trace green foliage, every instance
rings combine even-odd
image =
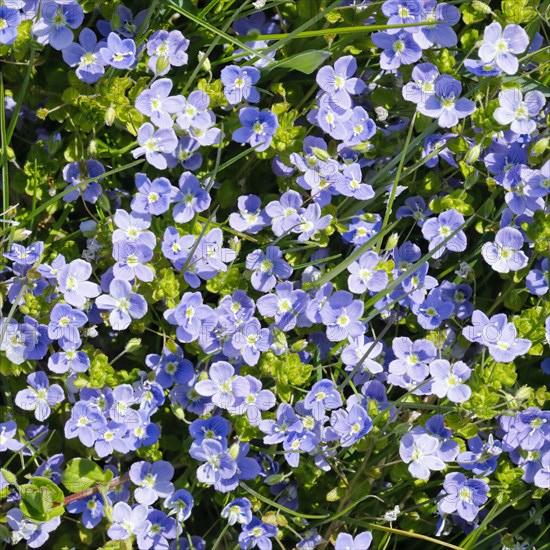
[[[54,482],[47,478],[38,476],[31,477],[30,483],[20,486],[19,491],[21,496],[20,507],[21,511],[29,518],[39,522],[47,521],[63,514],[64,510],[63,504],[64,498],[63,492]]]
[[[474,210],[473,203],[473,198],[462,190],[460,189],[450,194],[443,197],[432,200],[429,205],[430,209],[437,214],[452,209],[456,210],[465,216],[469,216],[473,214]]]
[[[534,20],[537,16],[536,8],[539,3],[535,0],[502,0],[502,12],[506,23],[521,24],[527,23]]]
[[[61,480],[64,486],[72,493],[76,493],[83,491],[101,483],[109,482],[113,476],[113,472],[110,470],[103,471],[98,464],[91,460],[82,458],[76,458],[70,460],[61,475]]]
[[[532,223],[526,223],[522,224],[522,227],[525,231],[528,238],[534,243],[535,251],[544,253],[550,248],[550,214],[546,214],[542,211],[538,210],[534,214],[534,218]]]

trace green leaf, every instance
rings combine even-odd
[[[465,216],[470,216],[474,213],[474,209],[472,205],[473,199],[460,188],[451,194],[441,198],[437,198],[430,202],[429,206],[432,211],[436,214],[452,209],[456,210]]]
[[[533,5],[537,5],[531,0],[503,0],[502,5],[502,10],[503,14],[506,18],[506,22],[509,23],[520,24],[528,22],[536,18],[537,14]]]
[[[96,463],[91,460],[82,458],[76,458],[69,461],[65,470],[62,474],[61,479],[63,484],[70,492],[75,493],[85,490],[99,483],[109,481],[105,472]]]
[[[20,492],[21,496],[20,507],[21,511],[28,517],[39,522],[44,522],[64,513],[63,503],[64,499],[64,493],[54,482],[47,478],[37,476],[31,478],[30,483],[20,486]]]
[[[550,241],[550,214],[545,214],[541,211],[536,211],[532,223],[523,223],[522,227],[525,231],[528,238],[534,242],[536,252],[544,252],[548,246],[548,242]]]
[[[7,483],[13,485],[17,485],[17,479],[15,475],[11,472],[10,471],[3,468],[0,468],[0,473],[4,478]]]
[[[266,68],[266,72],[279,68],[283,68],[300,71],[305,74],[311,74],[330,57],[330,53],[322,50],[310,50],[299,53],[279,62],[273,63]]]

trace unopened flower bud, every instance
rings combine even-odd
[[[131,338],[127,343],[125,347],[125,351],[129,352],[133,351],[137,349],[141,346],[141,339],[139,338]]]
[[[550,139],[549,137],[545,137],[535,142],[531,149],[531,155],[534,156],[539,156],[542,154],[549,148],[550,144]]]
[[[211,72],[211,64],[205,52],[201,51],[199,51],[197,56],[199,63],[202,63],[202,65],[205,71],[209,73]]]
[[[481,145],[478,144],[476,145],[470,149],[468,151],[465,155],[464,160],[466,164],[472,164],[476,162],[479,158],[482,149]]]
[[[107,108],[105,115],[105,124],[110,127],[113,123],[116,117],[116,113],[115,108],[111,106],[111,107]]]

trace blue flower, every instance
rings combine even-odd
[[[469,341],[481,344],[487,346],[490,355],[498,362],[507,363],[512,361],[518,356],[525,354],[530,348],[532,344],[530,340],[523,338],[518,338],[517,330],[513,322],[508,322],[507,318],[505,314],[498,314],[493,316],[489,319],[482,311],[477,310],[473,312],[471,319],[472,326],[464,327],[462,331],[463,336]]]
[[[79,345],[81,341],[78,329],[85,325],[88,321],[87,315],[78,310],[74,309],[67,304],[59,303],[55,305],[50,314],[50,321],[48,325],[48,336],[53,340],[59,340],[62,346],[67,343],[72,344]]]
[[[155,373],[155,380],[161,387],[166,388],[172,387],[174,383],[183,384],[191,381],[194,375],[194,369],[192,363],[187,359],[183,358],[183,353],[180,347],[176,345],[176,353],[171,352],[167,347],[163,349],[162,355],[150,354],[146,355],[146,363]]]
[[[164,75],[170,70],[171,66],[179,67],[185,65],[188,60],[188,55],[186,51],[189,45],[189,41],[184,37],[180,31],[176,30],[169,32],[165,30],[158,30],[151,34],[147,42],[147,52],[150,57],[148,61],[148,67],[158,76]]]
[[[83,260],[77,259],[64,266],[57,275],[58,287],[67,303],[76,307],[81,308],[85,305],[87,299],[94,298],[100,295],[101,290],[98,284],[87,281],[92,273],[92,268],[90,264]]]
[[[367,112],[361,106],[357,106],[352,109],[350,117],[344,122],[344,126],[348,131],[348,135],[343,140],[345,145],[350,147],[362,144],[371,139],[376,134],[376,124],[369,116]],[[352,150],[348,150],[349,154],[357,154]],[[343,156],[343,151],[340,151],[340,155]]]
[[[171,115],[181,113],[185,107],[185,101],[182,95],[169,96],[173,86],[172,80],[168,78],[162,78],[151,84],[150,88],[140,93],[135,100],[136,109],[141,113],[149,117],[152,123],[159,128],[172,128],[174,122]]]
[[[433,258],[437,259],[441,257],[446,250],[457,252],[466,251],[467,241],[465,233],[461,230],[457,231],[464,223],[464,217],[454,209],[443,212],[436,218],[431,218],[425,221],[422,227],[422,233],[425,239],[429,241],[429,250],[431,251],[442,243],[448,238],[447,242],[442,246],[433,254]],[[451,237],[453,232],[457,233]]]
[[[238,469],[235,461],[232,457],[222,446],[219,442],[211,439],[206,439],[201,442],[200,446],[192,447],[189,452],[190,456],[197,460],[204,462],[197,470],[197,478],[200,482],[212,485],[221,479],[229,479],[233,477]]]
[[[341,357],[344,364],[346,365],[345,370],[349,372],[356,371],[355,367],[361,363],[356,375],[359,380],[365,381],[365,374],[369,379],[371,374],[375,374],[383,372],[383,354],[384,346],[382,342],[375,343],[370,339],[364,335],[354,337],[348,337],[349,344],[343,348]]]
[[[466,59],[464,61],[464,67],[470,72],[476,76],[481,77],[485,77],[498,76],[502,72],[501,69],[492,63],[484,63],[482,60]]]
[[[300,433],[295,432],[288,435],[283,441],[284,457],[288,464],[294,468],[299,467],[300,458],[302,454],[312,452],[318,445],[320,438],[318,434],[310,430],[305,430]]]
[[[189,427],[189,433],[194,440],[191,446],[200,446],[201,442],[206,439],[212,439],[220,442],[224,448],[227,448],[227,438],[231,429],[231,425],[228,420],[218,414],[205,419],[199,418],[192,422]]]
[[[109,322],[112,328],[116,330],[125,330],[130,324],[132,319],[140,319],[147,313],[147,303],[144,297],[136,293],[132,293],[132,288],[129,282],[125,280],[115,278],[110,284],[110,295],[103,295],[98,297],[95,302],[99,309],[110,311],[109,318]]]
[[[247,443],[240,443],[236,442],[228,451],[229,455],[233,457],[236,463],[236,470],[234,475],[229,478],[220,477],[214,484],[214,488],[218,491],[224,493],[235,490],[238,486],[240,480],[249,480],[257,478],[260,473],[261,469],[257,461],[253,458],[247,456],[251,446]]]
[[[385,70],[393,70],[398,68],[402,65],[408,65],[414,63],[419,60],[422,54],[422,49],[415,39],[415,35],[401,30],[398,34],[391,34],[387,32],[378,32],[373,34],[371,38],[374,44],[383,49],[380,55],[380,67]]]
[[[523,53],[527,48],[529,44],[529,38],[525,30],[520,26],[515,24],[507,25],[503,31],[499,22],[493,22],[484,29],[483,42],[479,50],[479,57],[485,64],[493,63],[509,75],[513,75],[517,72],[519,64],[518,60],[515,54]]]
[[[170,496],[174,491],[174,487],[171,481],[174,474],[174,468],[169,462],[162,460],[158,460],[151,464],[145,461],[134,462],[131,466],[129,472],[130,479],[137,487],[134,491],[134,497],[139,504],[152,505],[161,497],[165,498]]]
[[[339,342],[350,336],[357,337],[365,332],[365,325],[360,319],[363,314],[364,306],[362,300],[353,300],[353,295],[349,292],[342,290],[333,294],[326,302],[320,311],[320,316],[322,321],[327,327],[326,332],[328,339],[332,342]]]
[[[240,328],[232,337],[231,342],[234,347],[239,350],[244,361],[249,365],[256,365],[259,361],[261,352],[265,352],[270,348],[271,342],[271,337],[269,329],[261,327],[260,323],[255,317],[245,322]]]
[[[417,320],[421,327],[427,330],[433,330],[441,325],[443,321],[450,318],[454,312],[454,303],[445,301],[441,289],[437,288],[430,291],[426,299],[420,304],[412,302],[411,307],[412,312],[417,316]]]
[[[418,111],[427,116],[438,119],[439,126],[443,128],[449,128],[458,124],[459,120],[472,114],[476,109],[475,103],[468,99],[459,97],[462,91],[462,86],[459,81],[448,75],[445,74],[440,76],[436,79],[434,87],[435,89],[434,94],[429,96],[426,101],[417,105]]]
[[[124,502],[119,502],[114,505],[112,512],[112,523],[108,529],[107,534],[111,540],[123,540],[127,539],[133,535],[144,536],[150,531],[151,523],[148,519],[148,506],[141,504],[131,506]]]
[[[84,13],[82,8],[78,3],[58,2],[48,2],[41,3],[40,10],[40,19],[32,26],[32,33],[38,37],[38,42],[42,44],[50,44],[55,50],[61,50],[70,45],[73,41],[73,32],[69,29],[76,29],[83,23]]]
[[[535,131],[537,127],[536,123],[533,119],[537,117],[543,108],[546,102],[544,95],[539,91],[536,90],[525,93],[525,99],[520,89],[514,88],[504,90],[499,93],[499,107],[494,111],[493,116],[498,123],[504,125],[510,124],[510,129],[514,132],[520,134],[531,134]]]
[[[267,214],[271,219],[272,230],[275,235],[279,237],[285,233],[290,231],[297,222],[295,216],[301,208],[303,203],[302,198],[298,192],[291,190],[282,193],[279,200],[275,200],[268,203],[265,209]]]
[[[2,23],[0,26],[0,44],[7,45],[14,43],[17,37],[17,29],[21,19],[20,12],[17,10],[5,5],[0,5],[0,20]]]
[[[125,242],[134,243],[139,246],[143,245],[151,249],[155,248],[156,238],[153,232],[146,230],[150,227],[151,221],[151,216],[135,213],[129,213],[121,209],[117,209],[113,218],[114,225],[117,227],[112,234],[112,238],[113,246],[117,243]]]
[[[316,75],[316,81],[322,90],[329,95],[330,101],[339,107],[345,109],[351,108],[352,102],[350,95],[360,94],[366,88],[366,84],[361,79],[353,77],[357,69],[357,62],[353,56],[345,56],[338,59],[335,63],[334,68],[327,66],[321,68]]]
[[[115,278],[131,281],[135,279],[146,282],[151,282],[154,278],[154,270],[145,264],[151,260],[153,256],[153,251],[146,246],[121,241],[114,244],[112,254],[116,262],[113,267],[113,271]]]
[[[270,218],[266,211],[261,209],[261,200],[257,195],[244,195],[240,196],[237,202],[239,213],[232,213],[229,217],[229,223],[232,228],[238,231],[252,234],[256,234],[270,224]]]
[[[57,517],[45,522],[35,522],[27,518],[19,508],[12,508],[7,512],[6,517],[8,525],[13,531],[12,535],[13,539],[19,541],[23,539],[30,548],[37,548],[43,545],[49,538],[49,533],[55,530],[60,524],[61,518]]]
[[[357,260],[349,265],[347,268],[350,273],[348,280],[348,287],[350,291],[356,294],[362,294],[367,291],[379,292],[385,288],[388,282],[388,276],[386,272],[378,268],[380,260],[377,253],[372,251],[368,251]]]
[[[105,71],[105,63],[99,51],[105,42],[98,43],[95,33],[89,29],[85,28],[80,32],[79,39],[79,43],[73,42],[62,50],[62,56],[64,61],[71,67],[77,67],[76,74],[79,79],[88,84],[92,84],[98,81],[103,75]]]
[[[97,23],[98,30],[103,36],[107,37],[110,32],[113,31],[126,38],[132,38],[140,28],[145,26],[148,10],[141,11],[134,17],[132,12],[129,8],[118,4],[112,15],[111,21],[99,20]],[[143,31],[147,30],[143,27]]]
[[[0,318],[0,333],[2,337],[0,344],[0,350],[4,351],[8,359],[15,364],[19,365],[28,359],[42,359],[45,355],[51,341],[48,335],[48,327],[41,325],[29,316],[25,316],[23,324],[11,319],[8,323],[6,318]]]
[[[387,0],[382,5],[382,11],[385,16],[388,17],[388,25],[412,24],[420,21],[423,14],[422,4],[417,0]],[[406,31],[411,33],[418,32],[418,27],[404,27]],[[389,32],[399,32],[400,29],[390,29]]]
[[[187,170],[195,171],[201,167],[203,160],[202,153],[197,152],[200,147],[200,143],[195,139],[188,136],[180,137],[175,152],[167,156],[168,167],[172,168],[176,166],[178,162]]]
[[[360,533],[354,537],[346,533],[340,533],[335,541],[335,550],[359,549],[363,550],[367,550],[370,546],[372,542],[372,534],[366,531],[361,533]]]
[[[498,458],[503,451],[500,441],[495,441],[491,433],[485,443],[478,435],[467,440],[468,447],[468,451],[461,452],[456,459],[457,463],[464,469],[470,471],[479,476],[488,476],[496,470]]]
[[[344,140],[348,138],[350,134],[350,129],[348,124],[347,124],[353,113],[351,109],[345,109],[332,102],[328,94],[323,94],[318,102],[318,110],[312,112],[313,119],[312,122],[316,123],[321,129],[332,137],[337,140]]]
[[[233,525],[236,523],[243,525],[249,524],[252,519],[252,505],[249,499],[245,498],[238,498],[231,502],[226,506],[225,506],[221,512],[221,517],[227,519],[229,525]]]
[[[507,273],[511,271],[517,271],[526,266],[528,262],[528,258],[521,250],[525,241],[520,231],[512,227],[508,227],[498,231],[493,242],[488,242],[483,245],[481,253],[486,262],[496,271],[500,273]]]
[[[325,229],[330,223],[332,219],[332,216],[328,214],[324,216],[321,216],[321,206],[315,203],[308,205],[307,209],[303,209],[295,216],[296,223],[291,231],[300,235],[296,238],[299,242],[303,242],[307,241],[316,235],[316,233]]]
[[[170,128],[155,130],[152,124],[148,123],[142,124],[138,131],[137,141],[140,146],[132,151],[133,158],[138,158],[145,155],[148,163],[161,170],[166,169],[168,164],[165,156],[174,152],[177,146],[178,142],[175,132]]]
[[[294,290],[292,282],[284,282],[276,285],[275,289],[275,293],[267,294],[259,298],[257,303],[258,311],[265,317],[274,318],[276,327],[286,332],[292,330],[296,325],[298,320],[298,316],[303,312],[309,302],[308,295],[302,290]]]
[[[131,38],[121,39],[119,35],[113,32],[108,34],[106,47],[100,48],[100,53],[103,59],[104,63],[118,69],[128,69],[136,62],[136,44]]]
[[[83,525],[86,529],[92,529],[98,525],[104,517],[104,508],[103,497],[99,494],[95,494],[88,497],[70,502],[66,508],[69,513],[76,514],[82,514],[81,520]]]
[[[211,127],[215,121],[215,116],[212,111],[208,110],[210,99],[207,93],[201,90],[194,90],[185,101],[184,107],[181,113],[176,120],[177,125],[183,130],[188,130],[192,129],[199,130],[205,130]]]
[[[233,406],[239,398],[245,398],[248,394],[249,385],[245,379],[241,376],[236,376],[234,368],[232,365],[224,361],[218,361],[213,363],[209,370],[209,379],[201,380],[195,384],[195,389],[199,395],[210,397],[216,406],[226,409]]]
[[[59,484],[61,481],[61,472],[62,474],[61,466],[64,461],[64,456],[61,452],[53,455],[47,459],[43,461],[40,465],[36,470],[34,475],[44,477],[51,479],[54,483]]]
[[[396,359],[391,362],[389,366],[389,371],[396,375],[406,374],[415,380],[420,381],[424,380],[429,374],[429,368],[428,364],[436,358],[436,349],[434,344],[427,340],[420,340],[413,342],[407,337],[399,337],[393,339],[392,346]]]
[[[438,511],[442,514],[449,514],[456,513],[466,521],[473,522],[478,513],[480,508],[488,499],[489,486],[484,481],[477,479],[467,479],[461,472],[454,472],[446,475],[443,485],[444,495],[442,499],[438,502]]]
[[[208,209],[211,202],[211,198],[207,191],[202,188],[199,181],[194,175],[189,172],[184,172],[180,177],[179,182],[179,186],[181,193],[181,197],[183,200],[174,207],[173,214],[174,221],[178,223],[184,223],[193,219],[195,215]]]
[[[163,503],[163,506],[169,510],[168,515],[170,516],[174,515],[178,523],[182,523],[191,516],[192,511],[194,504],[194,500],[190,492],[184,489],[178,489],[166,498]]]
[[[460,21],[461,15],[457,7],[453,5],[445,3],[438,3],[437,0],[424,0],[422,3],[422,13],[421,20],[425,22],[430,22],[430,25],[419,27],[419,31],[414,34],[416,40],[423,49],[431,48],[435,44],[445,47],[451,47],[456,45],[457,41],[457,36],[452,27]]]
[[[308,392],[304,401],[304,406],[306,410],[311,410],[313,413],[313,417],[317,420],[322,420],[327,409],[329,410],[338,408],[342,406],[342,399],[339,392],[335,387],[333,382],[329,380],[321,380],[313,385],[309,392]]]
[[[187,257],[195,241],[194,235],[187,235],[181,236],[176,228],[172,226],[168,226],[165,231],[161,248],[163,255],[172,262],[173,265],[180,270]]]
[[[27,411],[34,411],[34,415],[36,419],[42,422],[50,416],[52,407],[64,400],[65,396],[62,388],[57,384],[49,385],[49,381],[45,373],[39,372],[29,374],[27,378],[28,388],[18,392],[15,398],[15,403],[21,408]]]
[[[373,423],[365,409],[359,405],[353,404],[346,410],[341,409],[334,412],[331,417],[331,423],[332,427],[340,439],[340,443],[342,447],[349,447],[354,444],[371,431]]]
[[[0,423],[0,452],[4,452],[7,450],[17,452],[23,448],[24,444],[15,439],[17,432],[17,425],[15,421],[7,421],[9,422]]]
[[[407,464],[409,464],[408,469],[412,476],[416,478],[425,480],[429,479],[430,471],[439,471],[445,469],[445,462],[437,456],[439,445],[438,439],[426,433],[408,433],[403,436],[400,442],[399,453],[403,461]]]
[[[530,293],[539,296],[543,296],[548,292],[550,280],[549,277],[549,262],[548,258],[543,258],[538,269],[531,270],[526,277],[526,285]]]
[[[468,400],[471,395],[471,389],[464,382],[470,377],[472,370],[463,361],[458,361],[451,366],[447,360],[441,359],[437,359],[430,364],[430,373],[434,379],[431,388],[432,392],[440,398],[447,397],[451,402],[458,403],[462,403]]]
[[[301,534],[301,540],[296,544],[296,548],[300,550],[312,550],[324,541],[324,540],[314,527]]]
[[[295,412],[291,405],[283,402],[278,406],[275,420],[270,419],[262,420],[259,425],[259,428],[265,435],[263,439],[264,443],[269,445],[282,443],[287,437],[293,433],[301,433],[304,429],[302,421]]]
[[[131,209],[138,214],[143,214],[160,215],[168,210],[171,202],[174,202],[179,194],[177,190],[170,182],[167,178],[161,177],[150,181],[144,173],[137,173],[135,177],[135,182],[138,192],[133,198],[131,204]]]
[[[22,266],[31,266],[40,259],[44,249],[44,244],[42,241],[38,241],[26,247],[17,243],[12,243],[9,252],[3,252],[3,256],[12,261],[16,264]]]
[[[252,286],[257,290],[263,292],[267,292],[274,288],[278,279],[284,279],[289,278],[293,271],[289,264],[282,258],[282,253],[279,247],[275,246],[267,246],[265,253],[261,250],[257,250],[247,255],[246,260],[246,268],[253,271],[251,279]]]
[[[142,550],[147,550],[151,549],[155,550],[161,548],[169,548],[169,539],[175,539],[180,528],[177,524],[175,519],[167,516],[165,513],[159,510],[151,509],[147,517],[150,527],[148,531],[137,535],[137,541],[138,547]]]
[[[65,423],[64,434],[67,439],[78,437],[83,445],[87,447],[92,447],[97,439],[97,431],[107,423],[104,416],[94,407],[84,402],[80,401],[73,406],[70,419]]]
[[[239,111],[239,119],[242,126],[233,132],[232,136],[232,140],[242,144],[249,143],[258,153],[267,150],[278,127],[277,115],[267,110],[260,111],[259,109],[251,107],[245,107]]]
[[[80,195],[84,200],[93,204],[97,202],[102,192],[102,188],[99,182],[103,179],[101,176],[105,171],[104,166],[97,160],[90,159],[85,161],[84,163],[72,162],[66,165],[63,169],[63,180],[70,184],[68,187],[76,187],[62,197],[65,202],[71,202],[77,200]],[[91,180],[86,183],[81,183],[82,180]]]
[[[204,324],[213,318],[213,310],[208,306],[203,304],[202,296],[200,292],[191,293],[187,291],[182,297],[179,304],[175,308],[169,309],[164,312],[165,319],[171,324],[179,326],[176,333],[178,339],[182,342],[188,343],[198,339]]]
[[[345,168],[341,174],[345,177],[342,179],[339,178],[335,185],[336,190],[341,194],[348,197],[352,197],[358,200],[366,200],[374,197],[375,193],[371,185],[362,183],[363,176],[362,174],[360,165],[356,163],[352,163]]]
[[[446,133],[444,134],[438,134],[430,135],[425,138],[424,145],[422,152],[422,159],[430,156],[432,157],[427,159],[425,163],[426,167],[431,168],[439,164],[439,158],[441,158],[454,167],[458,167],[453,157],[453,153],[449,148],[445,146],[449,139],[456,137],[456,134],[450,133]]]
[[[273,525],[265,523],[253,515],[251,522],[243,527],[243,529],[239,536],[239,545],[242,550],[247,550],[256,547],[267,550],[271,548],[272,545],[269,539],[276,536],[278,532],[278,528]]]
[[[249,66],[239,67],[235,65],[231,65],[223,68],[221,72],[221,80],[224,87],[224,94],[230,104],[235,105],[244,100],[250,103],[256,103],[260,100],[260,95],[258,91],[254,86],[260,78],[261,73],[258,69]]]
[[[261,412],[266,411],[274,407],[276,403],[276,399],[274,395],[270,390],[262,389],[262,385],[259,380],[250,375],[244,377],[249,386],[248,393],[244,399],[240,400],[229,410],[235,414],[243,414],[246,412],[249,423],[253,426],[259,425],[262,419]]]
[[[96,430],[96,439],[94,443],[94,449],[98,456],[102,458],[111,455],[115,451],[126,455],[130,450],[131,447],[128,436],[128,426],[110,420],[107,424],[103,425]]]

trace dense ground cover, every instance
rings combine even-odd
[[[548,0],[459,1],[161,0],[131,2],[5,0],[0,3],[0,131],[2,143],[0,379],[0,537],[7,545],[60,548],[353,548],[549,548],[550,416],[546,384],[550,368],[550,200]]]

